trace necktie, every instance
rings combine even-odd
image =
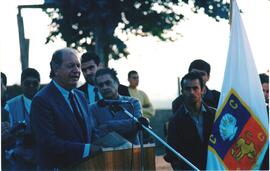
[[[69,100],[74,113],[75,117],[81,128],[84,138],[85,141],[86,139],[86,125],[85,125],[83,116],[81,115],[75,103],[75,98],[72,92],[70,92],[69,95]]]
[[[98,92],[98,88],[95,87],[94,90],[95,97],[95,101],[96,101],[100,100]]]

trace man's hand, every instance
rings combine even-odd
[[[150,124],[148,123],[150,123],[148,118],[143,117],[139,117],[138,120],[139,123],[137,123],[138,125],[138,129],[141,130],[143,129],[141,125],[145,126],[146,127],[151,129]]]

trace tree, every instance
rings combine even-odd
[[[52,20],[51,25],[51,30],[46,42],[47,43],[60,36],[67,44],[70,47],[76,48],[81,51],[84,50],[97,52],[103,64],[107,67],[109,59],[118,59],[122,57],[127,57],[128,54],[127,47],[124,42],[115,33],[116,29],[118,29],[123,33],[129,34],[130,33],[142,36],[147,36],[151,35],[157,37],[162,41],[171,40],[172,37],[168,37],[166,33],[172,30],[173,26],[183,19],[184,15],[176,9],[183,3],[194,3],[192,8],[195,13],[200,9],[203,8],[206,15],[214,18],[218,21],[222,18],[228,19],[228,14],[229,4],[223,0],[184,0],[180,2],[177,0],[57,0],[58,8],[44,10]]]

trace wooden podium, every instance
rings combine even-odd
[[[127,148],[109,148],[103,149],[103,152],[92,157],[91,157],[75,166],[75,167],[71,168],[71,170],[76,170],[80,171],[83,170],[102,170],[107,171],[122,170],[141,170],[141,151],[140,146],[133,146],[133,150],[131,147]],[[144,170],[155,170],[155,144],[145,144],[143,153],[144,157],[143,164],[144,162]]]

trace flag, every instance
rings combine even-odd
[[[259,78],[252,55],[245,29],[241,18],[239,9],[235,0],[232,0],[232,21],[228,54],[222,89],[218,107],[212,132],[209,139],[207,165],[207,169],[216,170],[234,170],[243,169],[248,170],[255,169],[259,169],[268,146],[268,118],[262,89]]]

